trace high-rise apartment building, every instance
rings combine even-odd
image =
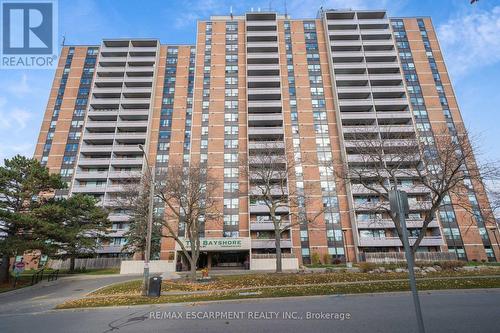
[[[125,184],[137,181],[146,170],[146,158],[159,175],[167,172],[169,165],[196,163],[210,167],[221,184],[216,196],[220,201],[221,221],[202,221],[203,260],[214,266],[233,267],[250,260],[252,268],[268,268],[274,249],[274,233],[268,209],[255,194],[255,180],[239,172],[241,160],[257,163],[254,157],[272,144],[278,153],[291,153],[295,160],[294,172],[288,175],[287,185],[295,195],[312,200],[313,204],[302,204],[297,207],[298,213],[308,214],[318,205],[322,207],[318,221],[309,225],[294,225],[282,235],[281,247],[290,265],[310,262],[314,252],[325,258],[353,261],[362,260],[367,253],[403,251],[393,223],[369,203],[375,199],[360,185],[344,186],[327,164],[346,163],[350,168],[367,167],[356,150],[357,132],[369,137],[398,141],[403,137],[429,140],[444,127],[452,137],[462,130],[464,126],[433,26],[429,18],[389,18],[384,11],[322,10],[316,19],[294,19],[272,12],[250,12],[243,16],[216,16],[198,23],[196,46],[164,45],[153,39],[106,39],[98,46],[63,46],[35,154],[52,172],[60,173],[68,183],[68,190],[57,194],[86,193],[97,197],[103,205],[111,209],[110,219],[114,223],[110,242],[101,244],[100,256],[121,256],[128,216],[116,199]],[[454,204],[455,197],[447,197],[421,243],[421,252],[450,252],[465,260],[496,260],[500,257],[498,226],[487,226],[482,215],[490,209],[482,184],[470,184],[468,199],[475,215]],[[398,185],[409,194],[410,210],[408,225],[412,238],[421,225],[427,190],[409,177]],[[172,239],[162,239],[160,258],[165,259],[179,256],[179,248]],[[165,209],[157,202],[154,210],[160,215]],[[380,223],[370,223],[375,215]]]

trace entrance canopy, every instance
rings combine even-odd
[[[220,237],[216,238],[200,238],[200,251],[205,252],[224,251],[251,250],[251,242],[249,237],[238,237],[240,238],[232,237]],[[189,240],[182,238],[180,238],[187,250],[190,250],[191,245]],[[182,250],[179,244],[176,243],[176,250],[180,251]]]

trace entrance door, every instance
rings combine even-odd
[[[245,262],[248,262],[249,258],[249,253],[247,252],[237,251],[239,252],[214,252],[210,253],[211,257],[211,269],[245,269],[246,267]]]

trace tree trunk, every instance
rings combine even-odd
[[[196,275],[197,263],[197,259],[192,258],[190,261],[190,280],[194,282],[196,282]]]
[[[0,283],[8,283],[9,279],[10,257],[9,255],[3,255],[2,258],[2,263],[0,267]]]
[[[279,230],[275,230],[275,237],[276,257],[276,273],[281,273],[282,271],[282,262],[281,251],[280,236],[281,234]]]
[[[70,259],[70,264],[69,273],[73,273],[75,269],[75,259],[76,258],[72,257]]]

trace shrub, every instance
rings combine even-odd
[[[359,265],[360,270],[365,273],[372,270],[376,268],[378,266],[374,263],[368,262],[361,262]]]
[[[333,264],[338,265],[342,263],[344,261],[340,260],[342,259],[336,258],[333,260]]]
[[[457,261],[443,261],[439,263],[439,266],[444,270],[453,270],[453,269],[465,266],[465,262],[456,260]]]
[[[317,265],[321,264],[320,256],[319,253],[315,252],[314,252],[311,257],[312,263],[313,265]]]
[[[332,262],[332,258],[331,257],[328,253],[324,253],[323,256],[323,263],[326,264],[330,264]]]

